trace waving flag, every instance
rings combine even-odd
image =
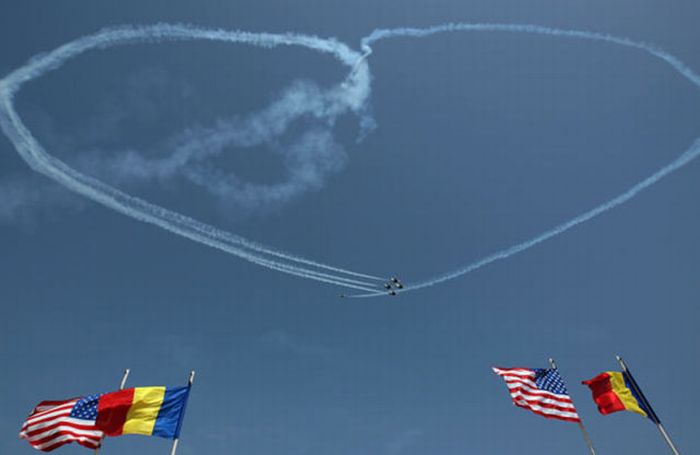
[[[493,371],[504,379],[509,390],[514,405],[531,411],[544,417],[574,422],[581,422],[561,377],[556,369],[498,368],[493,368]]]
[[[593,398],[598,407],[600,413],[605,415],[620,411],[627,411],[634,412],[650,419],[658,424],[658,418],[655,413],[646,407],[643,400],[639,397],[631,383],[630,379],[625,372],[608,371],[600,374],[591,380],[581,382],[590,388],[592,392]]]
[[[100,396],[97,414],[97,425],[108,436],[118,436],[124,434],[139,434],[174,439],[179,436],[180,428],[186,405],[190,387],[141,387],[122,390]]]
[[[98,395],[88,396],[88,397],[59,401],[44,401],[38,404],[27,418],[20,432],[20,437],[26,440],[36,449],[48,452],[65,444],[75,442],[88,448],[94,449],[100,447],[104,434],[96,425]]]
[[[20,432],[20,437],[27,440],[34,448],[44,451],[50,451],[65,444],[75,442],[91,449],[100,447],[103,436],[118,436],[124,434],[138,434],[176,439],[179,435],[190,387],[141,387],[122,390],[115,392],[60,401],[46,401],[39,403],[25,421]]]

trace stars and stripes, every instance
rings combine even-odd
[[[566,389],[564,382],[556,369],[497,368],[493,368],[494,372],[505,380],[514,404],[522,408],[528,409],[535,413],[545,417],[580,423],[580,419]]]
[[[99,395],[91,395],[86,397],[60,401],[43,401],[37,405],[25,421],[20,432],[20,438],[26,439],[34,448],[47,452],[66,444],[74,442],[92,449],[98,448],[104,435],[95,425]]]

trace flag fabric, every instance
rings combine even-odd
[[[20,437],[27,440],[34,448],[45,451],[50,451],[65,444],[75,442],[91,449],[100,447],[103,437],[127,434],[139,434],[174,439],[179,436],[190,388],[191,387],[142,387],[127,389],[105,394],[100,394],[60,401],[46,401],[39,403],[25,421],[20,432]]]
[[[97,414],[97,425],[108,436],[118,436],[124,434],[139,434],[173,439],[179,436],[180,428],[186,405],[190,386],[172,388],[160,387],[141,387],[122,390],[100,396]]]
[[[620,411],[628,411],[636,413],[649,418],[656,423],[659,423],[658,418],[654,412],[647,406],[644,399],[637,394],[638,387],[635,386],[634,380],[628,372],[607,371],[602,373],[590,380],[581,382],[590,388],[592,393],[593,399],[597,405],[600,413],[606,415]]]
[[[86,397],[60,401],[44,401],[38,404],[27,418],[20,432],[20,437],[27,440],[34,448],[47,452],[66,444],[75,442],[88,448],[93,449],[100,447],[104,434],[96,425],[98,394]]]
[[[514,405],[531,411],[544,417],[580,423],[580,419],[565,386],[563,380],[556,369],[499,368],[493,368],[493,371],[504,379],[509,390]]]

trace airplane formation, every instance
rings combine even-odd
[[[396,277],[392,277],[382,285],[383,289],[387,292],[388,295],[393,296],[397,296],[400,290],[404,289],[404,286],[400,279]],[[345,298],[347,294],[341,294],[339,298]]]

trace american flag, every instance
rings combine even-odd
[[[20,438],[26,439],[34,448],[47,452],[66,444],[74,442],[92,449],[99,448],[104,435],[95,425],[99,395],[91,395],[86,397],[60,401],[44,401],[38,404],[27,418],[20,432]]]
[[[514,405],[530,410],[545,417],[574,422],[581,422],[561,377],[556,369],[493,368],[493,371],[504,379],[509,390]]]

